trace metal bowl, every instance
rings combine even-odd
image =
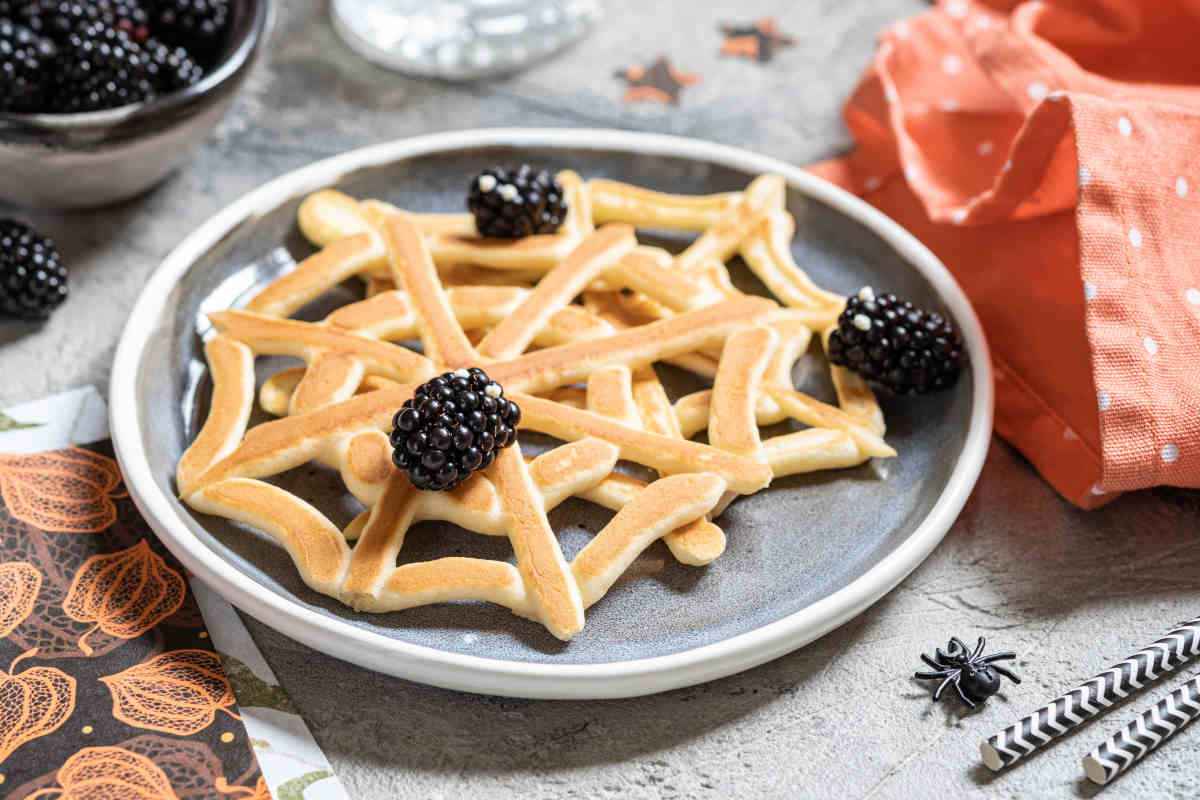
[[[210,133],[225,114],[252,65],[266,35],[272,13],[272,0],[234,0],[232,23],[224,57],[201,81],[185,90],[150,101],[109,110],[74,114],[26,114],[0,113],[0,200],[20,205],[59,209],[97,207],[132,197],[157,184],[182,163]]]

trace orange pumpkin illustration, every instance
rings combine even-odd
[[[165,774],[148,758],[115,746],[85,748],[72,755],[57,771],[58,786],[44,788],[28,795],[26,800],[43,797],[52,797],[64,800],[177,800],[177,796]]]
[[[54,532],[79,533],[93,533],[103,531],[114,523],[118,515],[113,499],[122,479],[119,469],[113,459],[82,449],[71,449],[24,455],[0,455],[0,492],[11,516],[42,530]]]
[[[222,711],[237,719],[238,715],[229,710],[236,701],[218,656],[207,650],[188,649],[172,651],[156,656],[116,674],[100,678],[113,695],[113,717],[131,726],[183,736],[192,735],[207,728],[214,721],[216,712]]]
[[[36,655],[38,650],[32,649],[23,653],[12,662],[8,672],[0,672],[0,764],[24,744],[54,731],[61,726],[74,711],[76,698],[76,680],[57,668],[43,666],[33,667],[19,674],[15,672],[16,665],[22,660]]]
[[[186,584],[183,577],[150,549],[146,541],[142,540],[128,549],[89,558],[75,575],[63,604],[64,612],[77,621],[95,623],[78,640],[79,649],[90,656],[92,649],[85,639],[97,629],[110,635],[124,639],[136,638],[175,612],[185,600]]]
[[[96,553],[97,537],[46,533],[0,512],[0,553],[13,561],[25,561],[33,565],[42,575],[42,583],[29,616],[9,634],[6,640],[17,652],[37,648],[39,660],[89,658],[106,654],[125,644],[125,640],[96,631],[87,639],[94,652],[94,656],[84,655],[77,646],[78,639],[93,626],[89,623],[82,623],[69,617],[62,607],[73,578],[85,561]],[[114,542],[122,528],[120,520],[104,534],[105,543],[117,547],[135,543],[135,537]]]
[[[29,616],[35,604],[42,582],[42,574],[29,562],[9,562],[0,565],[0,638],[6,637]]]
[[[155,733],[146,733],[118,742],[112,746],[146,758],[164,773],[179,800],[212,800],[225,782],[224,767],[221,760],[207,743],[191,739],[182,739]],[[14,798],[26,798],[37,791],[58,786],[58,764],[54,764],[54,768],[13,788],[8,796]],[[259,771],[256,762],[232,784],[232,788],[243,790],[241,784],[253,782]],[[1,789],[9,789],[6,783]]]
[[[252,787],[248,787],[228,784],[223,777],[217,779],[215,786],[218,792],[228,795],[235,800],[272,800],[272,796],[263,777],[259,776],[256,785]]]

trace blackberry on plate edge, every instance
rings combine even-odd
[[[406,472],[415,487],[422,490],[445,491],[457,487],[473,473],[488,467],[501,449],[511,446],[517,439],[516,429],[521,413],[517,404],[503,397],[503,388],[478,367],[447,372],[419,386],[394,417],[390,441],[393,451],[393,464]]]
[[[34,321],[46,319],[68,297],[68,275],[53,242],[23,223],[9,219],[0,219],[0,315]]]
[[[869,287],[865,287],[849,299],[829,340],[828,357],[832,363],[849,368],[872,384],[902,395],[925,394],[950,388],[959,378],[965,359],[962,340],[953,323],[938,313],[918,308],[890,293],[878,295]]]
[[[466,205],[474,217],[477,230],[482,236],[497,238],[519,238],[539,234],[551,234],[557,231],[565,220],[568,208],[562,187],[547,170],[535,170],[526,163],[514,170],[496,167],[485,170],[472,180]]]

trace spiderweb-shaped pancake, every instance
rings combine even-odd
[[[824,404],[793,389],[790,372],[815,335],[827,335],[844,301],[816,287],[791,259],[792,220],[784,206],[784,182],[776,176],[759,177],[743,192],[697,197],[676,196],[560,173],[571,206],[560,232],[512,242],[478,239],[469,215],[411,215],[386,204],[322,190],[306,199],[299,212],[300,227],[321,250],[262,291],[244,310],[209,314],[215,333],[205,346],[214,385],[209,417],[177,468],[178,491],[190,507],[261,529],[288,551],[306,584],[359,610],[380,612],[454,600],[486,600],[538,621],[561,640],[573,637],[584,625],[584,609],[599,600],[644,549],[659,538],[685,564],[708,564],[724,552],[726,535],[712,520],[736,496],[762,490],[776,476],[849,466],[895,453],[883,440],[883,418],[868,388],[852,374],[832,368],[839,406]],[[387,435],[393,415],[419,384],[443,371],[481,365],[522,408],[521,427],[564,443],[531,459],[516,444],[453,492],[421,492],[391,465]],[[517,563],[458,556],[397,565],[408,528],[426,519],[447,521],[479,534],[509,537]],[[313,460],[335,469],[366,510],[342,531],[309,502],[265,480]],[[547,511],[573,495],[617,512],[595,538],[568,563],[547,518]],[[286,318],[334,286],[355,275],[367,282],[369,299],[342,307],[318,324]],[[668,362],[711,379],[713,388],[671,401],[653,369],[654,362]],[[247,429],[256,394],[253,364],[256,356],[292,356],[306,363],[270,377],[257,392],[262,407],[278,419]],[[636,242],[636,226],[696,231],[700,236],[678,255]],[[780,302],[739,293],[730,283],[725,261],[739,254]],[[791,418],[811,427],[763,441],[758,427]],[[658,474],[649,484],[614,469],[622,459]],[[419,338],[421,353],[398,343]],[[707,429],[707,445],[690,439]]]

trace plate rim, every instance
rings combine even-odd
[[[531,699],[595,699],[635,697],[698,684],[746,670],[804,646],[855,617],[893,589],[931,553],[956,520],[980,474],[990,443],[994,405],[991,363],[985,334],[974,310],[950,272],[929,249],[885,214],[830,182],[774,158],[727,145],[669,135],[599,129],[489,128],[405,138],[352,150],[285,173],[225,207],[186,237],[153,272],[133,307],[118,344],[110,382],[110,423],[113,445],[131,497],[160,539],[187,569],[231,603],[268,626],[323,653],[375,671],[443,688]],[[140,363],[163,310],[161,299],[169,294],[196,259],[251,218],[266,213],[289,200],[333,184],[352,171],[432,154],[495,146],[526,148],[620,150],[639,155],[683,157],[756,173],[780,173],[790,187],[825,204],[872,230],[928,280],[960,325],[971,359],[973,398],[967,434],[952,473],[928,514],[895,550],[850,583],[801,610],[728,639],[666,655],[615,662],[561,665],[507,660],[457,653],[394,639],[322,613],[263,588],[194,536],[155,482],[143,445],[136,385]]]

